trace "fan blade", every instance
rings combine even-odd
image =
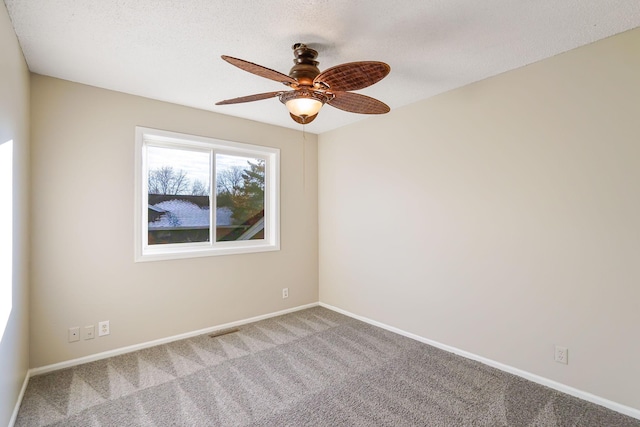
[[[240,59],[222,55],[221,58],[233,65],[247,72],[285,84],[297,84],[296,80],[289,76],[279,72],[253,63]]]
[[[383,114],[389,112],[390,108],[384,103],[373,98],[360,94],[348,92],[334,92],[335,98],[327,102],[330,105],[336,108],[353,113],[366,114]]]
[[[319,74],[314,80],[314,85],[317,83],[326,86],[332,91],[349,91],[363,89],[379,81],[390,73],[390,66],[383,62],[369,61],[356,62],[348,63],[332,67]]]
[[[235,98],[221,101],[216,103],[215,105],[221,105],[234,104],[248,102],[256,101],[271,98],[280,95],[282,91],[273,92],[258,94]]]

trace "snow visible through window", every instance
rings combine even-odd
[[[173,227],[209,227],[210,207],[202,208],[194,203],[184,200],[171,200],[158,203],[152,206],[165,212],[157,220],[149,223],[149,229]]]

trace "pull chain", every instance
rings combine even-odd
[[[302,146],[303,144],[302,151],[302,167],[303,181],[302,179],[303,186],[303,190],[306,190],[306,172],[305,168],[306,160],[306,137],[305,126],[303,123],[302,129],[303,127],[303,131],[302,133],[303,137]]]

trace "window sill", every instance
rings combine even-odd
[[[215,247],[208,246],[200,248],[195,247],[187,248],[172,247],[148,248],[143,252],[137,251],[135,259],[135,262],[159,261],[181,259],[205,257],[243,254],[267,252],[280,250],[279,244],[273,244],[262,242],[258,242],[249,244],[246,241],[242,242],[217,242]],[[240,245],[235,243],[242,243]]]

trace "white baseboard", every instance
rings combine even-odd
[[[254,317],[211,327],[151,341],[120,348],[83,357],[62,362],[31,369],[29,371],[29,377],[67,368],[74,366],[99,360],[143,349],[163,344],[225,329],[232,328],[270,318],[294,312],[320,305],[316,302]]]
[[[8,427],[13,427],[17,418],[18,413],[24,396],[29,379],[31,375],[31,370],[27,370],[18,398],[15,405],[14,410],[8,424]]]
[[[405,331],[368,318],[358,315],[328,304],[320,302],[320,306],[364,322],[410,338],[415,340],[461,356],[518,376],[553,389],[596,404],[637,419],[640,419],[640,410],[624,405],[566,385],[544,377],[507,365],[472,353],[435,341]]]

